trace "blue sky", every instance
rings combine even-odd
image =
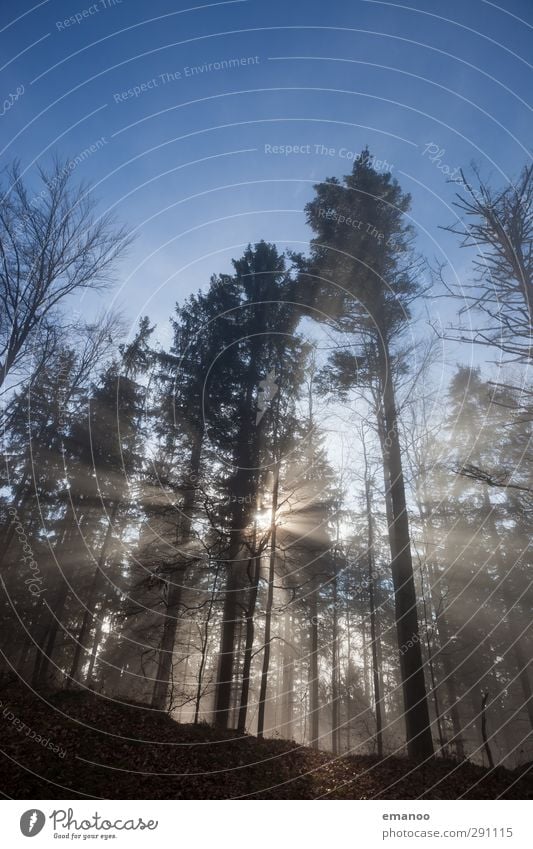
[[[2,165],[18,157],[31,176],[37,162],[46,165],[53,153],[70,160],[102,141],[75,169],[74,178],[93,181],[102,209],[112,209],[139,234],[121,269],[115,300],[133,322],[143,312],[162,322],[176,301],[207,283],[212,272],[225,271],[247,242],[264,238],[285,247],[304,249],[310,234],[302,211],[316,181],[351,170],[349,156],[368,144],[377,161],[386,161],[413,199],[413,219],[424,254],[445,258],[461,277],[467,270],[467,257],[439,226],[452,221],[453,186],[447,183],[444,171],[475,162],[500,185],[515,176],[531,151],[531,49],[533,7],[530,0],[451,2],[417,0],[416,5],[358,0],[289,3],[278,0],[203,4],[129,0],[79,0],[42,2],[3,0],[0,12],[2,98],[24,89],[0,118]],[[287,155],[271,152],[275,146],[300,146],[300,151]],[[426,146],[431,144],[441,152],[432,163]]]

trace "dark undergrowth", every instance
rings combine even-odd
[[[120,703],[89,692],[57,692],[38,695],[13,683],[0,690],[1,748],[0,789],[6,798],[59,799],[91,798],[106,799],[224,799],[247,798],[272,799],[494,799],[498,798],[533,799],[533,770],[509,771],[499,767],[491,772],[473,764],[434,759],[423,764],[392,756],[381,761],[371,756],[332,757],[331,753],[314,751],[287,740],[264,740],[217,730],[208,725],[179,724],[164,714],[135,703]]]

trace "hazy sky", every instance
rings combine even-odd
[[[48,0],[34,5],[32,0],[2,0],[0,16],[4,108],[0,126],[3,164],[18,156],[28,172],[58,153],[64,159],[83,158],[74,171],[75,178],[93,181],[102,209],[111,208],[140,234],[122,267],[116,300],[132,320],[145,311],[159,321],[168,315],[175,300],[206,284],[212,272],[229,270],[229,261],[247,243],[261,238],[303,250],[310,235],[302,211],[316,181],[351,170],[350,157],[367,144],[378,161],[387,163],[413,199],[413,217],[424,253],[445,258],[462,274],[467,261],[454,240],[438,227],[451,221],[453,190],[441,168],[467,167],[474,160],[501,185],[516,174],[531,150],[529,95],[532,89],[531,65],[527,61],[533,18],[532,0],[506,0],[500,4],[478,0],[413,0],[416,5],[360,0],[309,1],[247,0],[199,5],[158,0],[148,3],[137,0]],[[275,146],[300,146],[300,152],[275,153]]]

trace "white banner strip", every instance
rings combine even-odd
[[[531,819],[531,801],[432,801],[428,802],[376,801],[191,801],[159,800],[53,801],[37,800],[33,801],[4,801],[2,809],[2,844],[7,848],[31,845],[37,847],[57,846],[67,841],[85,845],[144,846],[231,849],[241,846],[247,849],[282,849],[296,847],[323,849],[335,846],[351,849],[379,847],[464,847],[479,846],[530,849],[533,845]]]

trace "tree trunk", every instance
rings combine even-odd
[[[374,557],[374,525],[372,513],[372,488],[367,457],[365,441],[363,437],[364,475],[365,481],[365,502],[367,518],[368,558],[368,578],[371,638],[372,664],[372,672],[374,691],[374,698],[376,721],[376,748],[379,759],[383,757],[383,734],[382,729],[383,725],[382,712],[382,691],[380,685],[380,668],[378,654],[378,626],[376,613],[375,596]]]
[[[103,630],[101,616],[97,621],[96,631],[94,637],[86,680],[90,688],[93,683],[94,668]]]
[[[179,619],[178,615],[181,601],[183,581],[188,563],[184,557],[176,568],[167,584],[167,594],[162,638],[158,654],[158,665],[152,698],[152,707],[163,711],[166,707],[171,678],[173,653]],[[192,514],[196,498],[196,492],[195,481],[199,478],[203,431],[199,431],[196,435],[191,451],[187,488],[184,491],[183,503],[176,535],[178,546],[187,542],[190,538],[192,522]]]
[[[229,538],[228,555],[226,561],[227,576],[221,627],[221,636],[214,705],[214,720],[217,727],[226,730],[229,722],[235,652],[236,625],[239,618],[239,597],[243,588],[243,562],[246,527],[250,519],[250,508],[245,505],[257,505],[257,484],[256,475],[249,470],[257,467],[257,454],[259,442],[259,427],[252,436],[250,423],[243,419],[239,433],[238,443],[240,453],[237,473],[230,483],[230,496],[232,500],[232,511]],[[251,392],[246,401],[251,405]]]
[[[39,618],[43,631],[42,637],[35,641],[36,647],[36,654],[32,676],[32,685],[35,686],[48,680],[51,659],[54,652],[56,640],[69,591],[69,582],[60,570],[61,583],[51,607],[44,596],[41,602],[42,610],[39,614]],[[75,536],[82,519],[81,515],[77,516],[75,512],[81,501],[79,496],[73,500],[73,516],[67,511],[61,522],[62,530],[61,537],[57,546],[60,553],[69,553],[69,544]]]
[[[162,637],[158,653],[158,664],[152,699],[152,707],[161,710],[166,709],[171,678],[173,655],[178,623],[182,591],[182,582],[185,570],[183,568],[172,575],[172,580],[167,583],[167,595],[165,609],[165,618]]]
[[[373,682],[376,723],[376,748],[378,757],[383,758],[382,703],[382,696],[380,686],[378,655],[378,645],[377,622],[375,604],[374,565],[374,541],[373,522],[371,512],[371,502],[370,483],[367,479],[366,486],[366,500],[368,527],[368,570],[369,592],[370,621],[371,641]]]
[[[248,367],[246,383],[247,391],[243,404],[237,444],[236,459],[237,473],[231,483],[230,491],[233,499],[233,508],[231,520],[229,551],[227,565],[228,574],[221,629],[221,639],[215,698],[215,724],[221,728],[227,728],[230,714],[230,706],[234,664],[235,660],[235,637],[238,612],[238,598],[242,591],[244,585],[242,564],[239,560],[243,553],[245,536],[251,517],[250,505],[256,506],[258,490],[257,472],[264,424],[264,418],[256,419],[254,425],[250,416],[260,353],[257,341],[261,338],[256,333]],[[278,391],[277,400],[278,417],[280,396]],[[274,437],[274,448],[277,441]]]
[[[439,739],[440,751],[444,756],[447,752],[447,743],[444,735],[440,705],[438,693],[438,688],[433,655],[432,638],[431,640],[427,603],[424,588],[424,578],[421,564],[420,573],[421,571],[421,587],[424,617],[424,621],[428,659],[428,665],[430,676],[438,734]]]
[[[481,704],[481,730],[484,750],[487,758],[490,769],[494,769],[494,762],[490,746],[488,740],[487,734],[486,711],[486,705],[489,695],[488,691],[483,694]]]
[[[38,647],[36,659],[32,679],[32,686],[36,686],[49,683],[49,671],[52,658],[55,648],[55,644],[69,591],[68,583],[63,581],[54,602],[53,608],[49,607],[47,602],[43,602],[49,610],[49,621],[44,640],[44,648]]]
[[[31,493],[29,486],[30,476],[30,471],[25,470],[14,494],[12,505],[16,511],[16,515],[12,516],[10,521],[5,524],[3,528],[2,541],[0,545],[0,567],[2,566],[5,558],[15,534],[15,529],[21,518],[20,514],[27,502],[29,501]]]
[[[385,474],[385,488],[389,487],[392,516],[392,524],[389,528],[392,576],[395,595],[395,613],[404,705],[404,713],[408,754],[411,758],[424,759],[432,756],[434,751],[430,723],[418,624],[417,605],[411,551],[409,526],[394,392],[390,374],[383,370],[383,417],[380,432]]]
[[[231,708],[230,712],[231,716],[231,727],[236,728],[238,720],[240,701],[240,695],[238,686],[240,661],[242,653],[244,630],[244,620],[241,614],[237,624],[237,633],[235,655],[236,665],[231,685]],[[243,612],[242,603],[238,602],[242,612]]]
[[[530,681],[528,673],[528,667],[532,662],[531,658],[526,661],[523,652],[519,636],[517,639],[513,632],[514,642],[514,654],[520,682],[524,698],[524,703],[523,707],[526,709],[531,729],[533,729],[533,695]]]
[[[240,582],[235,561],[241,550],[240,543],[238,548],[234,545],[230,550],[228,559],[226,584],[221,629],[221,639],[215,696],[214,718],[216,726],[224,729],[228,727],[230,711],[234,658],[235,639],[238,609],[238,600],[237,595],[240,590]]]
[[[309,741],[312,748],[319,749],[319,688],[318,665],[318,591],[316,585],[316,578],[310,596],[310,644],[309,683]]]
[[[256,606],[261,565],[261,557],[257,554],[253,559],[251,584],[249,592],[248,606],[246,612],[246,631],[242,682],[240,703],[238,721],[238,731],[244,734],[246,726],[250,685],[253,647],[255,630],[254,623],[255,610]]]
[[[333,620],[332,649],[332,676],[331,680],[332,696],[332,730],[331,734],[333,754],[338,754],[340,749],[339,744],[340,709],[339,688],[339,651],[338,628],[338,613],[337,609],[338,599],[338,585],[336,555],[335,553],[335,563],[334,567],[335,571],[333,579]]]
[[[286,609],[284,624],[283,661],[282,670],[282,736],[288,739],[292,739],[293,735],[293,693],[294,671],[294,657],[289,651],[289,640],[291,637],[291,623],[289,611]]]
[[[524,697],[524,703],[531,728],[533,729],[533,695],[528,670],[531,660],[526,661],[523,652],[515,618],[512,613],[508,619],[508,629],[515,659],[520,683]],[[486,487],[483,494],[487,525],[495,542],[499,539],[498,531],[490,499]],[[504,580],[506,570],[503,553],[498,544],[496,552],[499,573]],[[509,588],[505,595],[505,601],[511,610],[514,605]],[[516,596],[520,596],[520,592],[516,591]]]
[[[206,664],[209,641],[209,629],[214,605],[215,601],[219,570],[217,565],[213,586],[205,619],[204,632],[202,637],[201,656],[197,679],[197,686],[195,700],[195,704],[194,725],[198,724],[202,694],[203,677]]]
[[[112,536],[113,527],[119,506],[119,502],[117,500],[113,505],[97,566],[95,570],[81,624],[76,641],[74,655],[69,677],[67,678],[66,689],[70,688],[72,684],[78,680],[82,648],[86,652],[89,650],[84,648],[84,643],[87,637],[90,627],[90,623],[94,617],[94,608],[97,601],[99,592],[104,583],[104,574],[103,570],[108,555],[108,551]]]
[[[430,558],[428,564],[431,581],[431,595],[439,641],[441,648],[439,655],[444,675],[444,680],[448,697],[448,709],[452,721],[453,737],[447,745],[455,747],[456,755],[459,760],[465,760],[464,744],[462,735],[463,731],[459,708],[459,702],[455,680],[455,671],[448,652],[450,644],[450,628],[445,611],[440,610],[440,600],[436,598],[434,588],[437,584],[438,578]]]
[[[275,574],[277,531],[277,515],[279,487],[279,460],[275,466],[272,496],[270,534],[270,553],[267,598],[266,602],[264,648],[259,700],[257,737],[263,738],[268,678],[271,650],[271,626],[274,586]]]
[[[362,646],[363,668],[363,688],[365,700],[366,703],[370,703],[371,700],[369,678],[369,666],[367,640],[367,631],[365,617],[361,615],[361,628]]]

